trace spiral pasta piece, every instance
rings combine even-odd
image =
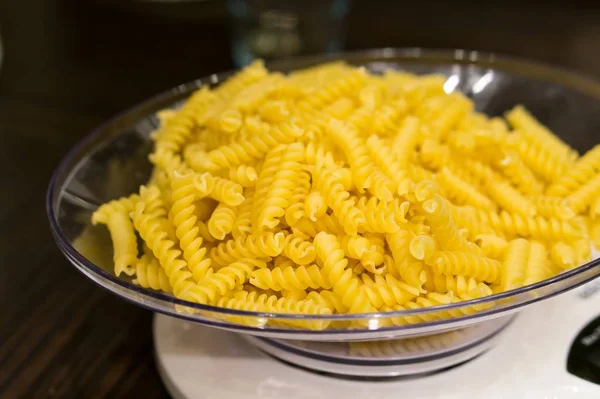
[[[488,257],[496,259],[500,259],[504,254],[508,246],[508,241],[502,237],[492,234],[480,234],[475,237],[475,242],[482,250],[484,255]]]
[[[429,223],[433,232],[442,248],[453,250],[460,250],[467,251],[472,248],[467,242],[466,238],[460,234],[459,229],[455,223],[447,203],[441,196],[434,194],[432,198],[424,202],[422,206],[425,213],[425,216]]]
[[[272,269],[262,269],[254,271],[250,280],[251,284],[263,289],[271,289],[275,291],[290,290],[305,290],[309,288],[314,289],[327,289],[331,288],[331,284],[323,273],[322,269],[318,265],[313,265],[294,267],[290,266],[282,267],[276,267]]]
[[[215,266],[222,267],[243,258],[265,258],[277,256],[282,253],[285,245],[285,234],[281,232],[276,233],[268,232],[262,232],[254,235],[250,235],[229,240],[221,243],[210,251],[210,257]]]
[[[308,294],[306,299],[314,301],[314,302],[326,307],[332,311],[339,313],[344,313],[348,311],[347,307],[343,303],[341,298],[332,291],[323,289],[319,291],[312,291]]]
[[[239,72],[224,82],[215,89],[214,93],[217,98],[221,100],[231,99],[245,88],[256,82],[265,78],[268,76],[268,72],[264,66],[264,62],[261,60],[256,60]]]
[[[438,251],[438,247],[437,243],[434,238],[429,235],[425,234],[419,234],[411,238],[409,245],[409,252],[414,258],[418,260],[422,260],[428,263],[430,262],[434,262],[434,258]]]
[[[431,124],[432,129],[437,137],[440,139],[444,139],[448,132],[460,122],[466,115],[472,111],[473,103],[459,93],[453,93],[448,95],[449,103],[446,107],[443,108]]]
[[[379,168],[375,167],[370,177],[369,190],[375,197],[381,200],[386,201],[390,201],[394,198],[394,194],[398,191],[398,184],[391,179],[386,176]]]
[[[541,240],[551,241],[556,240],[576,240],[585,236],[585,229],[574,222],[542,217],[526,218],[517,214],[511,214],[503,211],[498,214],[477,210],[471,213],[476,219],[480,223],[486,224],[502,235],[529,237]]]
[[[555,158],[567,165],[579,157],[577,152],[571,148],[565,143],[558,139],[556,135],[551,132],[534,118],[523,106],[520,105],[515,107],[506,114],[506,119],[517,129],[521,130],[523,134],[530,139],[538,142]]]
[[[347,257],[360,260],[364,255],[371,247],[371,244],[367,238],[362,236],[354,236],[345,234],[338,237],[338,240],[342,249]]]
[[[502,290],[505,291],[511,290],[522,286],[524,281],[528,263],[530,250],[530,245],[528,241],[522,238],[517,238],[519,239],[512,240],[509,244],[503,264],[501,284]]]
[[[178,153],[189,138],[196,123],[197,114],[204,112],[209,104],[214,101],[215,96],[206,86],[193,93],[183,107],[172,116],[166,120],[160,130],[160,133],[156,141],[156,153],[167,152]]]
[[[381,201],[374,197],[369,198],[365,197],[361,197],[356,205],[364,217],[365,222],[362,228],[371,233],[392,233],[398,230],[400,225],[407,222],[406,216],[410,207],[410,203],[406,201],[401,202],[398,198],[391,201]]]
[[[363,86],[367,80],[367,76],[364,70],[360,68],[356,69],[352,69],[338,79],[320,89],[317,90],[301,102],[297,104],[298,108],[302,110],[313,109],[319,109],[344,96],[357,92],[359,88]]]
[[[186,263],[181,257],[181,251],[177,250],[173,241],[168,239],[167,234],[162,227],[165,213],[160,196],[159,190],[155,186],[145,187],[142,186],[140,190],[140,201],[136,203],[133,215],[133,219],[134,225],[141,237],[159,260],[173,288],[173,292],[177,296],[183,291],[193,285],[192,278],[192,274],[189,270]],[[154,209],[152,213],[148,213],[148,209]]]
[[[273,295],[270,296],[266,294],[259,295],[255,292],[249,292],[243,291],[236,294],[234,298],[228,297],[223,297],[217,301],[216,306],[232,309],[268,313],[306,314],[321,315],[326,315],[331,313],[330,309],[311,300],[296,300],[285,298],[278,298]],[[326,328],[330,322],[325,320],[311,321],[306,321],[290,319],[280,319],[278,322],[294,326],[318,330]],[[255,326],[261,324],[261,320],[248,317],[243,318],[239,316],[228,316],[229,320],[242,324],[249,324]]]
[[[248,165],[243,164],[228,169],[227,176],[232,182],[239,184],[243,187],[252,187],[255,185],[258,175],[256,171],[253,167]]]
[[[118,200],[112,201],[98,208],[92,216],[92,224],[102,223],[106,225],[109,231],[113,245],[113,252],[114,272],[117,277],[123,272],[131,277],[135,272],[135,266],[138,261],[137,255],[138,255],[137,241],[133,225],[129,215],[140,198],[136,195]]]
[[[95,225],[99,223],[106,224],[110,215],[116,212],[120,212],[129,215],[134,209],[136,204],[140,198],[138,194],[132,194],[132,195],[108,202],[100,206],[92,215],[92,224]]]
[[[548,149],[544,147],[537,141],[531,141],[526,138],[521,131],[510,135],[507,141],[508,146],[516,151],[527,166],[546,181],[553,181],[564,173],[566,165],[563,160],[554,156]]]
[[[316,177],[321,193],[335,214],[339,219],[346,233],[352,235],[356,235],[358,229],[364,222],[364,217],[359,209],[355,206],[354,202],[350,197],[349,192],[345,191],[339,177],[327,169],[322,169],[316,173]]]
[[[434,194],[441,194],[441,189],[437,183],[433,180],[422,180],[414,186],[413,190],[409,194],[408,198],[414,203],[420,204],[428,200],[433,198]]]
[[[304,152],[302,144],[298,143],[294,143],[289,145],[283,153],[282,160],[279,169],[275,175],[259,211],[256,228],[259,229],[272,229],[279,224],[279,218],[283,217],[292,197],[295,181],[300,172],[301,167],[300,163],[303,159]]]
[[[338,219],[333,215],[325,215],[316,221],[312,221],[307,218],[302,218],[296,223],[292,229],[295,233],[297,231],[312,237],[315,237],[319,232],[324,231],[333,234],[337,235],[344,234],[344,229],[341,225]]]
[[[331,139],[339,146],[346,156],[349,161],[356,188],[361,192],[370,187],[370,180],[374,170],[374,165],[369,156],[366,147],[356,131],[338,120],[331,120],[327,127],[327,131]]]
[[[255,194],[254,189],[249,188],[244,191],[244,195],[245,199],[238,207],[235,219],[231,228],[231,232],[234,239],[237,239],[245,236],[251,234],[252,230],[252,211],[254,202]]]
[[[135,266],[138,260],[137,256],[138,254],[137,239],[135,235],[133,224],[129,215],[123,212],[112,212],[109,216],[106,224],[110,234],[113,245],[113,258],[115,275],[118,276],[122,273],[130,276],[134,274],[135,270]]]
[[[412,116],[406,116],[403,120],[392,140],[391,147],[391,151],[396,157],[399,167],[403,170],[407,170],[410,172],[408,167],[410,163],[412,154],[419,140],[420,120]]]
[[[458,318],[472,313],[476,310],[472,307],[460,307],[462,308],[452,309],[444,311],[434,311],[406,316],[390,317],[388,320],[394,325],[400,326],[410,324],[416,324],[424,322],[432,322],[445,319],[454,318]],[[398,305],[390,307],[384,307],[381,309],[385,311],[394,310],[414,310],[428,308],[443,305],[448,305],[457,301],[451,294],[430,293],[425,296],[417,298],[402,305]]]
[[[324,113],[328,114],[335,118],[339,119],[343,119],[348,117],[354,109],[354,103],[350,98],[346,97],[342,97],[329,105],[324,109]]]
[[[328,207],[327,202],[323,196],[320,192],[315,190],[311,192],[306,196],[304,204],[304,213],[311,221],[315,221],[326,214]]]
[[[216,207],[207,224],[208,230],[212,237],[219,240],[223,240],[227,234],[231,233],[236,217],[236,207],[233,207],[222,202]]]
[[[495,164],[500,170],[503,176],[523,194],[526,195],[540,195],[544,189],[543,185],[531,170],[519,157],[516,153],[508,152],[497,162]]]
[[[567,270],[571,269],[577,265],[577,255],[575,249],[571,246],[563,242],[557,242],[551,249],[550,254],[553,261],[559,268],[563,270]]]
[[[250,163],[259,159],[264,156],[267,152],[278,144],[289,144],[299,138],[304,134],[304,130],[297,125],[295,120],[291,119],[290,121],[271,126],[268,131],[261,131],[245,139],[241,139],[231,144],[222,146],[210,152],[197,161],[202,165],[204,170],[213,171],[223,168],[227,168],[246,163]]]
[[[248,113],[254,111],[266,101],[267,97],[275,91],[283,86],[285,80],[282,74],[277,73],[273,73],[248,85],[241,90],[232,100],[229,107]]]
[[[573,219],[576,215],[575,211],[570,206],[567,200],[561,197],[543,196],[539,196],[534,198],[534,204],[537,209],[537,211],[540,216],[554,218],[564,220],[568,220]]]
[[[574,212],[579,213],[585,211],[589,206],[594,199],[597,198],[600,193],[600,175],[598,175],[581,186],[576,190],[566,197],[566,201],[569,206]]]
[[[321,231],[314,239],[314,245],[317,253],[317,257],[323,262],[323,272],[333,286],[333,292],[341,296],[343,304],[348,308],[350,313],[362,313],[374,310],[368,299],[364,290],[357,277],[353,274],[351,269],[347,269],[348,262],[344,257],[344,252],[341,248],[335,236]]]
[[[285,220],[288,226],[293,227],[297,222],[297,221],[306,216],[305,207],[305,202],[310,192],[311,183],[310,180],[310,174],[305,171],[300,171],[295,182],[295,186],[292,192],[292,195],[290,199],[290,204],[287,209],[285,215]]]
[[[168,293],[172,292],[173,289],[165,272],[154,255],[148,254],[144,254],[138,261],[135,266],[135,279],[133,279],[133,283],[144,288],[150,288],[156,290],[161,290]]]
[[[214,183],[213,189],[209,194],[210,197],[218,201],[226,204],[232,206],[237,206],[241,204],[244,200],[243,191],[243,187],[239,184],[235,183],[228,179],[217,177],[213,177]]]
[[[427,278],[425,270],[425,265],[420,261],[416,259],[411,255],[409,245],[414,235],[410,230],[401,229],[394,233],[386,234],[386,241],[393,256],[395,268],[387,270],[391,273],[395,273],[403,279],[407,283],[419,289],[423,286]]]
[[[221,131],[222,132],[229,135],[233,135],[239,131],[243,123],[243,116],[241,112],[237,110],[233,109],[228,109],[221,113],[218,119],[218,125]]]
[[[389,148],[383,142],[378,136],[372,135],[367,139],[366,144],[368,150],[375,163],[385,174],[389,178],[397,185],[400,185],[408,176],[408,172],[393,155]]]
[[[534,241],[530,243],[530,249],[525,276],[523,283],[524,286],[536,283],[543,280],[549,276],[551,272],[550,266],[550,262],[547,251],[543,244]]]
[[[420,149],[419,158],[422,164],[423,165],[432,170],[436,171],[440,169],[449,162],[451,154],[450,149],[446,146],[433,139],[427,139],[423,141]]]
[[[382,274],[388,266],[384,264],[384,257],[386,252],[385,247],[385,238],[376,234],[366,234],[365,236],[369,242],[369,247],[361,257],[361,263],[365,269],[374,274]]]
[[[477,288],[480,283],[474,278],[467,278],[463,276],[444,275],[435,273],[432,271],[428,275],[426,285],[427,290],[444,294],[451,293],[461,298],[468,296],[469,293],[477,289]]]
[[[577,264],[581,265],[589,262],[592,258],[592,245],[588,239],[576,240],[573,244],[572,244],[577,256]]]
[[[257,198],[263,198],[267,195],[277,173],[278,167],[282,160],[282,156],[286,148],[286,146],[282,144],[277,146],[267,153],[256,183],[254,196]],[[252,207],[252,223],[255,228],[258,224],[258,217],[262,204],[258,201],[254,201]]]
[[[386,306],[402,305],[420,295],[421,291],[414,287],[398,280],[389,274],[386,277],[376,276],[374,280],[366,274],[362,274],[361,277],[364,289],[372,305],[378,309],[385,305]]]
[[[460,178],[476,186],[483,186],[485,182],[492,180],[502,181],[501,176],[497,173],[488,165],[476,159],[466,158],[457,159],[456,157],[452,157],[450,161],[451,167]]]
[[[259,114],[262,119],[270,123],[278,123],[282,122],[286,120],[290,117],[291,113],[290,108],[286,101],[278,100],[273,100],[261,106],[259,110]]]
[[[572,167],[550,184],[546,191],[547,194],[553,196],[566,196],[568,195],[593,178],[600,168],[600,145],[597,145],[576,161]]]
[[[203,240],[199,233],[199,229],[196,225],[195,206],[194,204],[195,200],[203,197],[197,193],[200,192],[205,193],[204,188],[209,185],[210,175],[199,175],[191,173],[183,175],[175,174],[171,182],[173,204],[171,209],[173,217],[173,223],[176,229],[175,233],[179,241],[179,244],[183,252],[183,256],[196,281],[203,279],[209,271],[211,262],[209,258],[205,258],[206,250],[203,246]]]
[[[283,254],[299,265],[306,265],[313,262],[315,260],[316,256],[315,250],[313,244],[298,234],[292,234],[286,235],[285,244],[283,250]]]
[[[432,267],[435,272],[439,274],[462,275],[472,277],[478,280],[490,283],[496,282],[501,277],[501,263],[496,260],[482,256],[477,255],[470,252],[458,251],[439,251],[436,255]]]
[[[600,215],[600,197],[597,198],[591,202],[589,212],[589,217],[593,220],[597,219]]]
[[[526,197],[521,194],[509,184],[503,181],[488,181],[486,185],[486,190],[489,196],[502,208],[509,212],[514,212],[526,217],[533,217],[537,215],[537,210],[534,204]]]
[[[494,211],[497,209],[496,205],[487,196],[482,193],[475,187],[464,181],[453,173],[449,169],[444,167],[441,170],[438,176],[438,181],[444,192],[454,203],[461,205],[471,205],[483,209]],[[497,191],[501,192],[501,188]]]
[[[477,210],[470,206],[454,206],[450,204],[449,205],[450,212],[454,221],[459,229],[465,229],[469,232],[468,236],[470,239],[474,239],[478,236],[484,234],[492,234],[499,235],[498,231],[491,227],[488,223],[477,218]]]
[[[250,277],[254,269],[259,268],[266,268],[266,262],[256,259],[248,259],[242,258],[223,267],[213,274],[200,281],[183,293],[182,298],[194,302],[202,304],[209,304],[214,303],[220,298],[225,296],[236,288],[236,286],[244,284]]]

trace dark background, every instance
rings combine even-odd
[[[230,54],[230,24],[224,2],[212,1],[174,5],[105,1],[0,0],[0,31],[4,47],[4,60],[0,68],[0,165],[2,184],[0,209],[0,397],[34,396],[93,397],[167,397],[152,360],[151,313],[137,308],[97,288],[76,271],[60,254],[50,235],[44,208],[44,194],[53,168],[80,138],[111,116],[160,91],[204,75],[233,67]],[[571,68],[600,78],[600,4],[579,1],[539,2],[530,1],[512,2],[422,1],[355,1],[348,19],[346,48],[355,49],[390,46],[405,47],[463,48],[518,55]]]

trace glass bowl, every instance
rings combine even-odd
[[[148,179],[151,169],[148,159],[152,144],[149,135],[159,125],[155,112],[168,107],[176,107],[194,90],[203,85],[217,85],[231,73],[213,75],[175,87],[125,112],[103,125],[80,142],[59,165],[50,182],[46,204],[52,232],[61,251],[76,268],[98,285],[133,303],[153,311],[205,325],[263,337],[304,341],[355,341],[403,338],[445,333],[459,329],[485,330],[484,336],[492,335],[480,323],[500,329],[507,325],[515,312],[526,306],[572,289],[597,277],[600,273],[598,259],[536,284],[483,298],[424,309],[371,314],[299,315],[246,312],[196,304],[177,299],[170,295],[137,287],[129,278],[117,278],[112,271],[112,248],[106,228],[90,226],[90,214],[102,203],[135,191]],[[445,91],[461,90],[474,101],[477,110],[495,116],[520,103],[577,150],[585,151],[597,143],[600,130],[600,84],[590,79],[562,70],[526,61],[467,51],[436,51],[416,49],[382,49],[354,53],[298,59],[271,65],[272,70],[288,71],[336,59],[343,59],[350,64],[364,66],[375,74],[391,68],[420,73],[438,73],[448,76],[444,87]],[[473,334],[453,335],[457,345],[466,342],[460,337],[467,336],[474,341]]]

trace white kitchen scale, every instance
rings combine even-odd
[[[600,279],[558,296],[529,306],[520,312],[475,325],[462,330],[424,337],[373,343],[334,343],[276,340],[248,336],[199,325],[159,314],[154,319],[154,343],[158,369],[168,390],[174,398],[328,398],[421,398],[430,399],[491,398],[600,399]],[[453,334],[459,334],[463,347],[444,352],[444,344],[453,340]],[[424,351],[434,356],[415,356]],[[347,361],[339,362],[342,351]],[[372,364],[373,357],[383,360]]]

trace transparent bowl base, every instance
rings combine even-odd
[[[270,356],[289,364],[307,370],[332,376],[370,378],[387,378],[404,376],[419,377],[442,371],[466,362],[483,354],[499,342],[504,332],[508,330],[517,316],[512,314],[468,326],[432,334],[392,339],[366,340],[343,342],[331,342],[265,338],[260,336],[227,332],[209,328],[161,315],[155,315],[154,338],[157,352],[163,340],[175,340],[188,355],[206,358],[223,356],[218,345],[230,346],[224,342],[228,339],[234,339],[241,345],[247,347],[251,346]]]
[[[414,337],[386,340],[375,340],[351,342],[323,342],[277,339],[272,339],[242,334],[243,339],[269,355],[288,363],[309,370],[342,376],[377,377],[415,376],[437,372],[470,360],[484,353],[495,345],[516,316],[510,315],[474,325],[440,333]]]

